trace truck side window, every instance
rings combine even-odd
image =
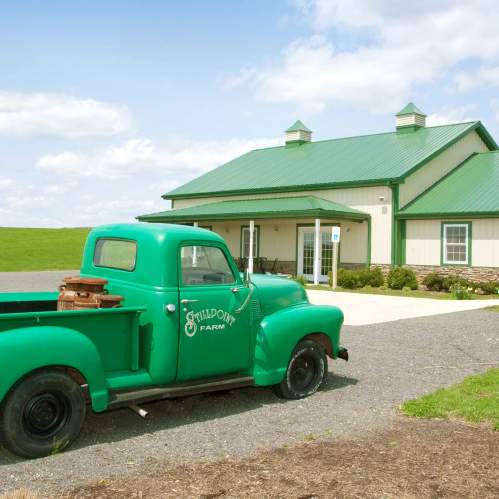
[[[98,239],[96,243],[94,254],[94,265],[98,267],[105,267],[128,271],[132,271],[135,269],[137,250],[137,246],[135,241],[120,239],[115,239],[111,238],[107,239]]]
[[[235,282],[235,278],[224,254],[220,248],[209,246],[185,246],[181,248],[181,259],[182,281],[184,285],[226,284],[231,284]]]

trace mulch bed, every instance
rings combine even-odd
[[[99,483],[71,490],[63,498],[82,499],[93,498],[202,498],[206,499],[251,497],[314,498],[332,497],[339,498],[499,498],[499,434],[486,425],[472,425],[460,422],[400,418],[393,429],[370,437],[356,440],[310,441],[284,448],[265,451],[248,458],[228,459],[185,465],[155,467],[139,474],[108,480],[104,477]]]

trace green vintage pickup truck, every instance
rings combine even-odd
[[[92,230],[86,242],[81,270],[81,276],[108,279],[108,291],[125,297],[121,308],[57,311],[57,293],[0,293],[0,423],[2,443],[15,454],[29,458],[40,457],[65,448],[76,439],[84,423],[87,406],[96,412],[158,399],[247,386],[272,386],[278,396],[293,399],[309,396],[320,388],[327,375],[327,357],[348,359],[347,351],[339,345],[343,313],[336,307],[310,305],[302,285],[283,277],[240,274],[223,239],[213,232],[188,226],[138,223],[103,226]]]

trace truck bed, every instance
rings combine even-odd
[[[139,331],[139,315],[147,309],[143,307],[124,307],[105,309],[97,309],[66,311],[57,311],[57,293],[0,293],[0,333],[35,327],[62,328],[87,336],[97,347],[106,373],[137,371],[139,367],[140,338]]]
[[[37,312],[48,311],[57,311],[57,302],[58,292],[32,292],[30,293],[0,293],[0,314],[11,313]]]

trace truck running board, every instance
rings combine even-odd
[[[189,382],[169,385],[165,387],[145,387],[141,389],[130,391],[123,391],[111,393],[109,408],[115,408],[121,406],[128,406],[133,403],[144,402],[191,395],[216,391],[240,388],[253,385],[254,378],[250,376],[238,376],[234,377],[212,378],[208,380]]]

